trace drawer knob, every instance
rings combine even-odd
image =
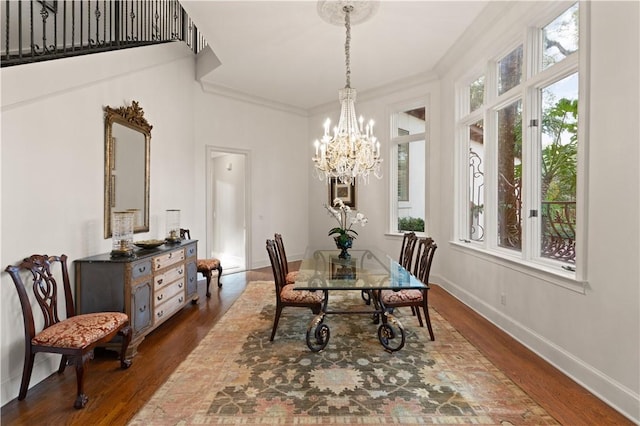
[[[184,301],[184,298],[181,296],[179,299],[179,301],[180,303]]]
[[[142,266],[144,267],[141,267],[138,269],[140,273],[144,272],[146,270],[146,266]]]
[[[159,311],[157,314],[157,315],[159,318],[163,316],[164,312],[165,311]]]
[[[159,285],[163,283],[163,279],[161,278],[160,280],[159,278],[157,282]]]
[[[138,309],[140,310],[138,311],[142,312],[146,311],[147,306],[145,305],[144,305]]]
[[[178,269],[178,274],[181,275],[182,275],[184,271],[185,270],[181,269],[179,271]]]
[[[157,300],[159,301],[163,299],[163,294],[159,294],[161,295],[157,296]]]
[[[182,288],[183,287],[183,283],[181,281],[178,285],[179,288]]]

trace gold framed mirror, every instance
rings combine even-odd
[[[149,232],[149,199],[150,177],[150,144],[152,127],[145,118],[143,110],[136,101],[132,101],[132,105],[116,108],[105,106],[105,167],[104,172],[105,182],[104,205],[104,238],[110,238],[112,234],[112,213],[116,211],[134,211],[134,233]]]

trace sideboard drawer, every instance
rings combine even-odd
[[[187,246],[186,249],[186,257],[192,257],[196,256],[197,252],[197,246],[194,244]]]
[[[151,274],[152,272],[151,260],[144,260],[146,261],[139,262],[132,265],[132,270],[131,272],[132,280],[136,280]]]
[[[154,293],[154,305],[157,306],[167,301],[180,292],[184,293],[184,279],[181,279],[169,285],[164,287],[160,290],[156,290]]]
[[[157,324],[167,319],[174,313],[180,309],[183,305],[185,301],[185,297],[183,291],[172,298],[165,302],[155,307],[154,324]]]
[[[168,270],[163,273],[159,274],[154,277],[154,288],[156,291],[178,279],[184,277],[185,273],[185,264],[181,264]]]
[[[159,270],[161,269],[182,261],[185,259],[184,248],[179,250],[173,251],[153,258],[154,270]]]

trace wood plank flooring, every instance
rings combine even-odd
[[[113,353],[96,353],[96,359],[88,363],[85,378],[85,391],[89,398],[87,406],[81,410],[73,409],[76,387],[74,370],[70,366],[61,376],[55,373],[29,390],[25,401],[9,401],[1,410],[1,424],[9,425],[125,425],[163,383],[184,358],[197,346],[199,342],[242,292],[248,282],[256,280],[273,280],[271,268],[265,268],[222,276],[222,289],[212,288],[212,297],[208,300],[204,295],[204,281],[199,282],[200,304],[184,308],[164,325],[147,336],[140,346],[130,369],[121,371]],[[566,425],[633,425],[629,421],[537,356],[502,332],[437,286],[432,286],[429,303],[500,369],[560,422]],[[295,269],[299,266],[295,261],[290,268]]]

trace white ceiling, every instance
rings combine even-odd
[[[203,82],[230,92],[266,100],[305,110],[332,102],[337,102],[337,90],[345,86],[345,26],[328,24],[317,14],[317,2],[312,0],[290,1],[181,1],[222,64],[203,78]],[[382,0],[375,15],[366,22],[351,26],[351,86],[360,93],[423,74],[429,74],[489,1],[402,1]]]

